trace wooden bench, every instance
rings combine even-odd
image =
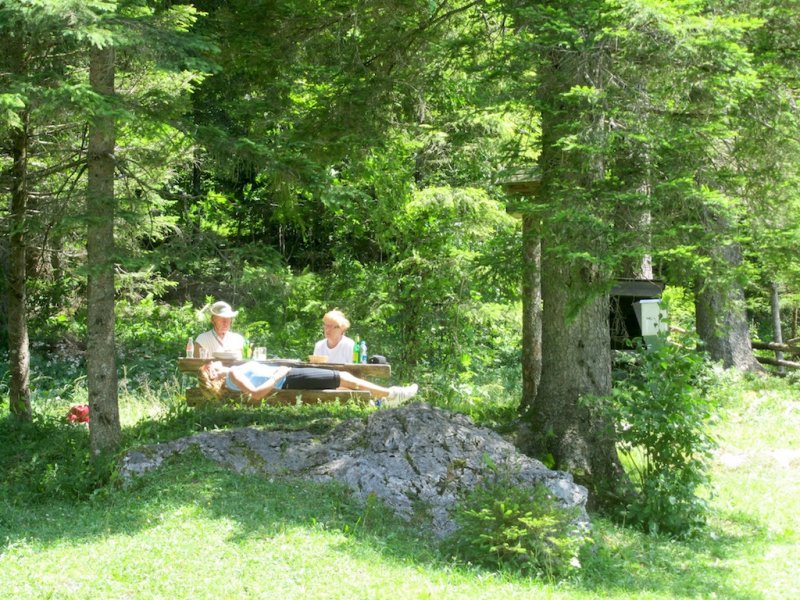
[[[278,405],[291,406],[303,404],[309,404],[328,403],[338,401],[343,402],[354,401],[360,404],[368,404],[372,396],[368,391],[360,390],[279,390],[260,400],[256,400],[244,395],[237,395],[222,399],[209,399],[204,396],[202,390],[196,387],[186,389],[186,399],[187,405],[194,407],[228,404],[227,403],[255,406],[268,405]]]
[[[272,405],[285,405],[314,404],[339,401],[344,402],[353,401],[363,404],[370,402],[371,394],[364,390],[278,390],[262,400],[254,400],[243,395],[218,400],[206,398],[199,387],[191,387],[186,390],[186,401],[189,406],[200,406],[224,404],[228,402],[258,406],[263,404]],[[349,372],[362,379],[378,378],[387,380],[391,374],[391,366],[387,364],[336,364],[332,363],[314,364],[288,359],[270,359],[262,362],[269,364],[296,367],[310,367],[325,368]],[[178,358],[178,370],[182,373],[196,375],[203,364],[220,359],[192,358]],[[230,366],[247,362],[247,360],[220,360],[225,366]]]

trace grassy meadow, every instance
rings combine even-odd
[[[453,560],[428,538],[423,524],[398,522],[377,504],[360,505],[352,501],[344,488],[275,478],[234,475],[195,455],[182,456],[126,487],[116,478],[103,479],[85,462],[86,426],[68,425],[63,418],[69,404],[57,398],[38,405],[34,425],[20,428],[10,423],[4,407],[0,464],[4,472],[0,501],[0,598],[103,598],[126,599],[185,598],[711,598],[797,598],[796,582],[800,577],[800,388],[783,379],[744,379],[733,383],[713,432],[719,444],[712,468],[714,490],[709,528],[699,537],[686,541],[648,535],[594,516],[593,545],[585,551],[578,574],[560,582],[537,579],[506,571],[495,572]],[[344,419],[361,416],[369,409],[338,405],[323,409],[224,409],[197,411],[185,408],[174,395],[142,391],[122,394],[121,405],[126,447],[173,438],[195,431],[244,425],[325,430]],[[504,412],[495,406],[485,410],[490,422]],[[94,476],[103,480],[101,487],[90,485]]]

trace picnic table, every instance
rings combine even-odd
[[[259,405],[264,404],[279,405],[313,404],[338,400],[343,401],[351,400],[362,403],[368,403],[372,395],[366,390],[334,390],[278,390],[262,400],[253,400],[246,396],[240,396],[240,403]],[[364,379],[389,379],[391,375],[391,364],[351,364],[329,363],[311,363],[295,359],[270,358],[270,359],[254,361],[266,364],[296,367],[307,367],[324,368],[350,372],[357,377]],[[178,368],[179,372],[196,376],[201,366],[206,363],[218,360],[226,366],[231,366],[248,362],[253,359],[237,359],[193,358],[183,357],[178,359]],[[186,391],[186,401],[189,406],[199,406],[215,402],[205,397],[199,387],[189,387]]]

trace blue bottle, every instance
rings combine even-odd
[[[367,345],[365,341],[361,339],[360,346],[360,363],[363,364],[367,364]]]

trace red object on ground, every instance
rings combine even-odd
[[[90,421],[89,410],[89,406],[84,404],[85,405],[75,405],[71,407],[67,415],[67,420],[73,423],[87,423]]]

